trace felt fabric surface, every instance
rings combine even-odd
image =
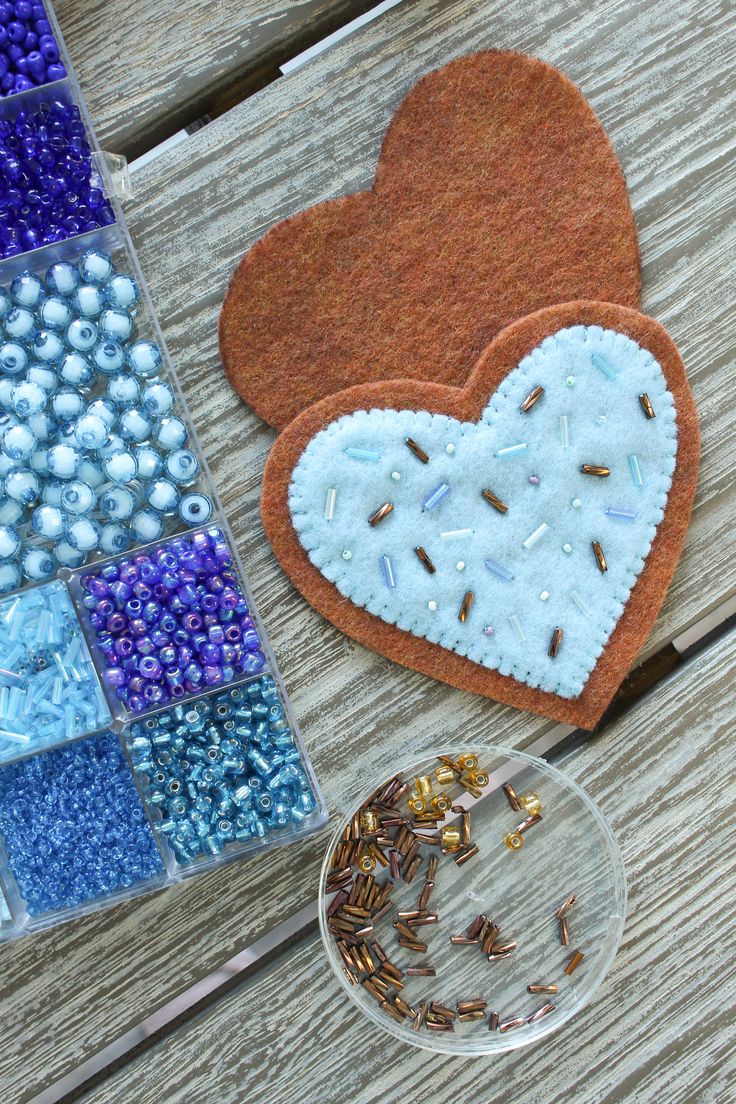
[[[293,524],[312,563],[347,598],[386,621],[534,687],[571,699],[578,696],[622,613],[661,522],[675,464],[676,426],[674,403],[656,359],[625,335],[597,327],[577,326],[550,335],[506,376],[476,424],[422,411],[362,410],[331,423],[309,442],[294,471],[288,496]],[[584,463],[608,465],[611,476],[601,478],[580,473]],[[367,519],[386,500],[394,510],[374,528]],[[594,540],[604,548],[608,571],[600,573],[591,547]],[[557,656],[547,655],[553,631],[560,626],[565,634]],[[541,385],[545,392],[527,413],[520,409],[525,397]],[[473,606],[462,624],[457,614],[468,590],[474,594]],[[482,498],[487,487],[509,508],[503,514]],[[647,419],[637,396],[647,393],[657,416]],[[437,570],[430,575],[413,550],[422,547]],[[404,442],[414,439],[431,459],[424,463]],[[628,458],[635,455],[641,486],[634,480]],[[608,507],[636,516],[631,520],[606,514]],[[486,559],[514,576],[510,579],[485,566]],[[498,451],[521,444],[525,448],[504,458]],[[602,355],[605,372],[594,363]]]
[[[658,322],[630,309],[606,303],[572,302],[537,312],[504,329],[484,353],[464,388],[402,380],[356,386],[329,397],[306,410],[280,434],[267,463],[261,507],[264,526],[279,561],[309,602],[343,631],[365,645],[398,662],[462,688],[572,724],[594,727],[644,642],[662,602],[684,540],[697,478],[699,439],[696,414],[682,362],[674,344]],[[597,327],[623,337],[599,333],[600,339],[627,349],[626,337],[644,350],[642,363],[630,363],[618,374],[654,371],[653,361],[660,366],[664,380],[647,385],[657,416],[667,423],[670,393],[677,425],[675,465],[662,519],[624,608],[580,692],[571,698],[537,687],[392,624],[348,600],[311,561],[292,523],[289,496],[300,459],[314,439],[330,426],[361,411],[423,411],[429,426],[417,440],[428,452],[435,444],[429,416],[437,415],[463,423],[478,423],[487,410],[491,436],[496,432],[494,403],[504,401],[504,379],[515,392],[509,406],[517,406],[516,375],[527,357],[545,356],[545,340],[578,326]],[[570,421],[570,447],[578,460],[578,444],[599,432],[604,440],[608,423],[599,426],[595,420],[602,413],[616,426],[651,428],[636,405],[628,422],[620,404],[633,396],[621,382],[615,384],[599,371],[588,376],[589,366],[578,366],[579,348],[568,363],[577,364],[566,373],[585,378],[590,422],[585,425],[584,403]],[[610,505],[631,505],[636,487],[579,475],[571,464],[569,498],[580,496],[581,478],[595,480],[595,486],[583,485],[587,506],[576,514],[570,544],[591,533],[588,527],[598,507]],[[517,484],[525,512],[533,492],[544,494],[545,478],[557,478],[560,489],[565,484],[559,473],[562,454],[553,422],[539,447],[550,448],[547,472],[539,470],[540,486]],[[638,505],[647,500],[656,518],[657,504],[647,496],[657,477],[664,496],[669,460],[663,443],[657,473],[649,470],[653,457],[641,463],[645,484]],[[550,519],[556,528],[531,549],[516,549],[516,556],[540,557],[545,548],[550,557],[555,542],[565,543],[560,517]],[[610,518],[600,517],[606,528],[611,570],[617,567],[618,549]],[[504,498],[487,475],[499,471],[495,457],[488,458],[489,469],[479,471],[479,482]],[[428,469],[405,449],[394,470]],[[553,398],[546,393],[526,417],[530,428],[544,415],[544,404]],[[625,458],[621,448],[626,442],[610,440],[616,451],[616,478]],[[374,474],[375,492],[371,509],[388,499]],[[477,630],[485,619],[473,608],[466,623]],[[399,521],[399,509],[376,527],[376,532]],[[540,600],[530,586],[525,596],[526,608]],[[598,453],[582,462],[606,465],[606,457]],[[509,514],[496,518],[501,523],[509,521],[516,502],[509,500]],[[560,661],[576,632],[572,629],[559,654]],[[355,551],[361,516],[353,529],[352,547]],[[397,589],[401,585],[403,565],[396,564]],[[500,621],[495,611],[489,620],[496,626]],[[534,634],[527,634],[529,647],[535,645]],[[505,465],[519,464],[518,458],[504,460]],[[654,430],[664,443],[668,434]],[[535,521],[530,509],[529,533]],[[341,506],[337,497],[335,519]],[[555,391],[555,402],[564,400]]]
[[[321,203],[275,226],[246,253],[231,282],[220,317],[220,350],[230,383],[263,419],[280,428],[316,400],[360,382],[407,378],[461,386],[484,348],[505,325],[544,306],[585,298],[639,307],[640,279],[637,236],[622,170],[601,124],[577,88],[562,73],[540,61],[514,52],[488,51],[460,58],[420,80],[401,104],[385,136],[372,190]]]

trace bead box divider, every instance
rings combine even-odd
[[[219,854],[199,855],[189,862],[179,862],[161,829],[162,813],[151,802],[151,785],[134,767],[128,737],[134,716],[113,698],[102,677],[101,656],[82,604],[81,578],[89,571],[154,549],[174,538],[197,533],[181,523],[159,540],[134,546],[120,555],[104,558],[97,556],[74,571],[61,567],[54,576],[37,582],[24,580],[17,589],[2,594],[3,602],[58,580],[70,595],[101,686],[112,709],[113,719],[69,740],[61,739],[37,749],[18,751],[0,762],[0,772],[8,766],[75,745],[105,733],[114,734],[121,747],[163,864],[161,873],[109,893],[31,916],[13,871],[5,839],[0,833],[0,942],[7,941],[169,885],[200,872],[244,856],[297,840],[318,830],[327,820],[326,807],[300,736],[267,635],[253,601],[243,568],[166,346],[105,159],[102,154],[53,9],[47,0],[46,7],[67,72],[67,78],[0,99],[0,119],[12,118],[21,110],[56,99],[78,106],[102,188],[114,211],[115,223],[0,260],[0,284],[5,285],[23,271],[42,272],[52,264],[64,261],[75,263],[90,248],[102,249],[114,256],[115,270],[128,272],[137,283],[141,295],[136,321],[139,337],[155,342],[163,357],[163,370],[153,378],[171,384],[175,398],[174,414],[181,418],[189,431],[186,446],[194,452],[200,464],[197,485],[212,499],[214,510],[206,528],[220,531],[228,547],[234,569],[266,658],[264,668],[251,676],[237,677],[220,686],[208,687],[186,697],[183,704],[188,707],[238,688],[252,686],[260,679],[272,679],[298,754],[299,765],[308,780],[315,808],[298,823],[283,827],[264,838],[255,837],[229,844]],[[140,715],[142,719],[160,717],[178,703],[170,702]],[[11,918],[1,908],[4,898]]]

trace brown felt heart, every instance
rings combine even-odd
[[[684,368],[675,345],[658,322],[626,307],[594,302],[573,302],[539,311],[505,328],[482,354],[466,386],[459,388],[407,380],[362,384],[327,397],[295,418],[278,438],[267,463],[261,507],[265,529],[281,565],[308,601],[338,628],[385,657],[464,689],[588,729],[595,725],[645,641],[661,604],[683,544],[696,484],[699,450],[697,419]],[[306,458],[315,456],[315,441],[332,441],[346,423],[360,425],[356,441],[387,417],[382,412],[395,411],[391,418],[417,417],[428,433],[453,421],[454,439],[466,432],[465,478],[482,488],[491,468],[499,480],[505,463],[516,463],[516,496],[505,515],[478,500],[479,518],[465,547],[474,561],[462,578],[466,579],[472,565],[476,580],[476,607],[490,598],[481,564],[494,542],[481,535],[487,509],[492,525],[521,525],[524,535],[540,522],[534,502],[536,476],[528,480],[519,460],[488,460],[476,479],[474,435],[493,438],[492,450],[510,442],[503,426],[512,424],[509,403],[526,439],[543,429],[535,455],[551,457],[548,469],[541,472],[542,481],[557,479],[557,509],[546,514],[549,544],[541,545],[529,570],[543,580],[550,554],[557,557],[558,590],[564,594],[569,624],[563,647],[576,648],[574,617],[578,616],[578,641],[582,641],[586,622],[566,598],[580,584],[579,572],[587,573],[587,602],[604,608],[606,601],[621,599],[597,650],[589,653],[590,664],[574,693],[543,690],[545,675],[532,684],[527,677],[502,673],[503,662],[491,667],[467,657],[468,627],[472,626],[476,650],[484,622],[456,617],[452,605],[450,620],[460,644],[434,642],[414,626],[399,628],[397,614],[376,615],[362,607],[370,605],[367,599],[348,600],[324,573],[327,558],[318,544],[329,540],[324,523],[308,553],[303,545],[304,531],[296,532],[305,511],[312,511],[308,524],[323,516],[325,488],[338,476],[333,473],[350,462],[340,444],[337,456],[327,452],[328,469],[318,502],[304,494],[304,481],[300,481]],[[645,484],[663,489],[648,520],[641,516],[647,538],[640,551],[629,549],[626,522],[606,517],[604,542],[612,555],[608,574],[599,573],[588,538],[580,542],[585,561],[565,560],[561,543],[589,510],[595,527],[603,526],[610,494],[595,498],[600,487],[627,487],[626,494],[635,496],[636,478],[628,470],[627,447],[620,431],[606,433],[593,426],[607,421],[600,409],[608,409],[611,422],[619,416],[623,432],[642,442],[651,442],[650,433],[659,433],[669,450],[657,472],[654,452],[644,468]],[[599,465],[618,448],[620,455],[609,480],[580,474],[580,456],[566,468],[564,451],[548,444],[557,432],[557,415],[552,429],[544,420],[554,410],[555,392],[565,406],[566,387],[576,385],[568,364],[576,365],[578,414],[570,418],[571,437],[599,444],[588,460]],[[407,546],[400,587],[390,592],[377,582],[379,593],[399,595],[398,601],[408,601],[412,619],[417,607],[412,598],[411,564],[421,578],[426,578],[412,557],[419,525],[426,525],[428,515],[411,511],[419,496],[404,497],[406,523],[401,521],[401,505],[388,521],[401,549]],[[358,552],[374,536],[367,509],[391,497],[391,473],[376,463],[367,478],[368,499],[345,516],[351,541]],[[615,365],[620,351],[633,348],[642,371],[654,372],[662,390],[655,400],[660,409],[659,419],[648,420],[638,397],[637,375],[616,374],[608,358],[589,351],[602,342]],[[555,380],[536,406],[520,416],[518,387],[534,382],[547,355],[554,359]],[[531,639],[522,647],[522,664],[542,666],[557,680],[560,661],[548,657],[546,635],[542,645]],[[405,466],[405,480],[418,470],[425,490],[437,483],[431,458],[426,466],[404,446],[402,430],[397,443]],[[446,557],[435,578],[441,583],[449,578],[455,602],[465,589]],[[630,551],[637,564],[623,593],[615,579]],[[348,577],[360,587],[366,574],[377,579],[379,556],[373,552],[359,574]],[[506,553],[517,561],[528,554],[515,536]],[[529,601],[540,609],[538,582],[535,594],[531,588],[520,598],[529,614]],[[505,598],[495,597],[493,603],[505,623],[515,607],[502,608]],[[436,550],[443,556],[441,521],[436,528],[431,514]],[[435,440],[435,473],[448,463]],[[569,494],[588,496],[582,512]],[[349,477],[346,493],[349,498],[356,475]],[[473,509],[474,498],[461,507],[461,513]],[[492,451],[485,456],[500,457],[502,453]],[[665,401],[670,421],[665,424]],[[636,363],[627,366],[635,374]],[[577,456],[572,448],[566,457]]]
[[[247,253],[233,277],[220,317],[220,349],[230,383],[261,417],[279,429],[314,401],[359,382],[411,378],[455,386],[465,382],[483,349],[506,324],[542,307],[583,298],[639,307],[640,277],[636,230],[621,169],[604,129],[577,88],[556,69],[530,57],[512,52],[490,51],[460,58],[419,81],[400,106],[385,137],[372,190],[319,204],[275,226]]]

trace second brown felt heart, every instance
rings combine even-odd
[[[467,379],[481,351],[506,324],[544,306],[583,298],[639,306],[640,278],[636,231],[621,168],[602,126],[577,88],[552,66],[518,53],[490,51],[461,58],[420,80],[398,109],[384,140],[372,190],[322,203],[277,225],[247,253],[231,281],[220,319],[220,352],[231,384],[261,417],[281,428],[311,403],[355,383],[406,377],[457,386]]]

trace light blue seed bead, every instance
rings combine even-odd
[[[21,545],[21,540],[17,531],[10,526],[4,525],[0,525],[0,560],[6,560],[12,558],[19,552]]]
[[[181,519],[187,526],[194,527],[207,523],[212,517],[214,510],[213,504],[209,497],[200,493],[191,493],[182,497],[178,509],[178,513]]]
[[[94,509],[97,501],[97,495],[94,489],[88,484],[81,480],[74,480],[63,486],[61,493],[61,507],[70,514],[76,516],[88,514]]]
[[[163,479],[157,479],[148,485],[145,498],[148,505],[153,509],[165,515],[170,515],[176,512],[179,503],[180,495],[175,485],[170,481]]]
[[[26,423],[35,434],[37,439],[40,443],[48,442],[58,428],[58,423],[45,412],[41,412],[30,415]]]
[[[162,365],[162,356],[158,347],[155,343],[145,340],[135,342],[128,350],[127,358],[130,369],[138,377],[144,379],[150,379],[154,377],[160,372]]]
[[[166,472],[173,481],[181,486],[188,486],[195,482],[199,473],[199,463],[195,454],[190,449],[176,449],[166,457]]]
[[[112,430],[117,421],[118,414],[114,403],[109,398],[101,397],[94,400],[87,406],[87,414],[93,414],[101,418],[107,425],[109,430]]]
[[[34,472],[23,469],[10,472],[5,479],[5,495],[17,501],[29,505],[36,501],[40,492],[40,481]]]
[[[61,566],[73,569],[82,566],[86,558],[86,553],[73,548],[71,544],[66,540],[62,540],[54,545],[53,553],[57,561]]]
[[[67,297],[72,295],[81,282],[81,278],[76,267],[68,262],[57,262],[48,269],[46,275],[46,285],[49,291]]]
[[[92,248],[83,254],[79,261],[79,271],[83,280],[97,285],[101,285],[107,282],[113,274],[114,268],[111,256],[103,250]]]
[[[82,284],[71,297],[71,306],[75,314],[86,319],[94,319],[98,317],[104,308],[104,298],[99,288],[89,284]]]
[[[118,342],[125,342],[130,340],[134,334],[135,326],[133,319],[127,311],[119,308],[108,308],[102,312],[98,323],[100,330],[104,336]]]
[[[104,472],[107,478],[116,483],[124,484],[133,480],[138,472],[135,458],[130,451],[123,449],[114,452],[106,458],[103,464]]]
[[[72,310],[67,300],[57,295],[52,295],[44,300],[39,311],[39,317],[43,327],[54,330],[61,330],[67,328],[73,317]]]
[[[153,432],[153,439],[165,452],[181,448],[186,444],[188,433],[185,423],[179,418],[175,416],[171,416],[162,418],[156,425]]]
[[[101,448],[107,440],[109,435],[106,423],[98,415],[86,413],[78,419],[75,425],[75,437],[80,446],[89,450],[93,450]]]
[[[40,386],[46,394],[52,393],[58,385],[58,377],[56,372],[52,366],[44,364],[39,361],[30,365],[26,373],[26,380]]]
[[[56,541],[62,538],[66,532],[68,525],[67,516],[59,506],[44,504],[35,509],[31,517],[31,526],[37,534],[47,540]]]
[[[14,278],[10,286],[10,295],[14,302],[24,307],[35,308],[44,295],[44,287],[42,281],[34,272],[23,272]]]
[[[112,376],[108,383],[108,397],[119,407],[133,406],[137,403],[140,395],[140,387],[135,377],[129,374],[120,374]]]
[[[59,378],[73,387],[80,388],[87,386],[94,379],[94,369],[91,363],[82,353],[74,351],[62,357],[59,367]]]
[[[85,456],[80,463],[78,474],[78,478],[94,489],[98,488],[105,480],[105,474],[101,463],[96,462]]]
[[[7,593],[17,588],[21,580],[21,574],[19,565],[13,561],[0,563],[0,593]]]
[[[46,405],[47,395],[43,388],[37,384],[26,380],[16,385],[13,390],[11,397],[12,406],[18,416],[25,418],[42,411]]]
[[[152,420],[138,407],[127,408],[119,417],[119,430],[124,439],[140,444],[147,440],[151,434]]]
[[[7,375],[19,375],[24,372],[28,364],[29,359],[28,354],[24,346],[16,342],[11,341],[3,343],[0,347],[0,370]]]
[[[24,517],[25,511],[22,503],[7,497],[4,497],[0,499],[0,524],[4,525],[13,526],[21,522]]]
[[[84,408],[84,399],[79,392],[69,387],[58,389],[51,398],[51,409],[56,419],[63,423],[72,421],[80,416]]]
[[[107,303],[111,306],[125,309],[129,309],[136,306],[140,298],[139,288],[135,280],[129,275],[122,273],[115,273],[103,287],[103,294]]]
[[[169,384],[159,381],[150,384],[143,390],[142,403],[144,410],[154,418],[162,418],[171,413],[175,404],[175,398],[173,390]]]
[[[34,332],[36,325],[34,314],[26,308],[22,307],[14,307],[6,315],[4,321],[4,328],[8,338],[20,340],[26,338]]]
[[[101,529],[95,520],[89,517],[79,517],[72,522],[68,529],[66,539],[72,548],[80,552],[89,552],[98,547],[101,533]]]
[[[55,574],[56,564],[48,551],[40,548],[31,548],[26,551],[21,560],[21,568],[24,576],[33,581],[38,581],[50,578]]]
[[[131,517],[138,504],[137,496],[127,486],[115,485],[105,489],[100,498],[100,507],[104,514],[114,520],[125,520]]]
[[[64,342],[61,335],[52,330],[43,329],[37,331],[34,335],[31,344],[31,349],[35,357],[46,364],[57,360],[64,354]]]
[[[87,319],[75,319],[68,327],[66,333],[66,337],[69,344],[72,348],[82,352],[89,352],[96,344],[99,339],[98,330],[94,322]]]
[[[3,433],[1,444],[2,452],[10,459],[17,462],[21,462],[27,460],[35,449],[37,443],[35,435],[26,425],[21,424],[12,426]]]
[[[28,461],[30,469],[40,476],[48,475],[47,448],[44,444],[32,453]]]
[[[122,345],[110,338],[105,338],[96,345],[92,353],[92,358],[97,369],[104,374],[113,375],[121,370],[125,362],[125,353]]]
[[[132,535],[129,529],[119,523],[110,521],[102,526],[99,549],[107,555],[112,555],[124,552],[131,546],[133,539]]]
[[[147,543],[156,540],[164,533],[164,523],[161,515],[150,509],[141,509],[132,515],[130,522],[130,528],[138,542]]]
[[[17,385],[13,378],[4,378],[0,380],[0,408],[7,410],[12,410],[12,395],[14,390]]]
[[[81,456],[80,451],[69,444],[59,444],[51,447],[47,453],[47,462],[49,471],[53,477],[63,480],[69,480],[75,477],[78,473]]]
[[[51,478],[45,480],[41,492],[41,501],[50,505],[57,506],[61,506],[61,493],[65,484],[61,480]]]
[[[102,447],[97,450],[97,455],[100,461],[103,462],[117,451],[125,451],[127,447],[126,443],[120,435],[116,433],[111,433]]]
[[[161,472],[163,468],[163,459],[160,453],[149,446],[146,445],[135,448],[134,455],[136,461],[137,473],[138,478],[145,481],[156,478]]]

